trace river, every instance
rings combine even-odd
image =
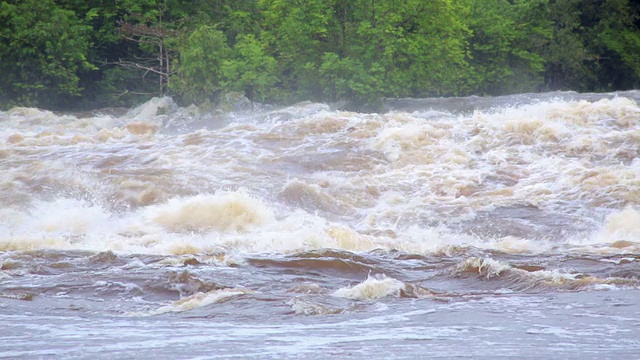
[[[328,105],[308,102],[282,108],[259,106],[207,113],[175,105],[170,98],[156,98],[136,108],[62,114],[31,108],[15,108],[0,114],[0,359],[107,359],[124,358],[186,359],[251,358],[278,359],[322,359],[509,358],[601,359],[638,356],[640,338],[640,90],[607,94],[547,93],[484,98],[416,99],[389,100],[383,113],[362,113],[337,110]]]

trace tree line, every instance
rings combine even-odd
[[[599,91],[623,90],[640,86],[640,3],[628,0],[0,0],[0,107],[35,106],[53,109],[88,108],[131,105],[159,95],[170,95],[183,103],[216,104],[225,93],[240,92],[255,102],[290,103],[302,100],[343,101],[357,107],[376,107],[384,97],[412,97],[485,95],[554,90]]]

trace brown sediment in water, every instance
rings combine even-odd
[[[464,113],[425,109],[374,114],[335,111],[323,105],[305,103],[282,109],[242,114],[194,116],[165,98],[154,100],[125,114],[95,115],[59,115],[35,109],[17,109],[2,114],[0,186],[0,294],[38,294],[30,304],[64,303],[86,312],[135,313],[171,316],[185,312],[227,319],[245,312],[252,316],[349,315],[362,312],[386,311],[384,306],[424,306],[524,294],[584,293],[638,288],[640,172],[635,158],[640,124],[634,118],[640,111],[634,100],[619,98],[577,101],[554,100]]]

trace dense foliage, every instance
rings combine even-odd
[[[640,3],[629,0],[221,0],[0,0],[0,102],[1,106],[23,105],[57,108],[131,105],[151,96],[169,94],[185,103],[216,103],[225,92],[243,92],[250,100],[285,103],[311,99],[318,101],[346,101],[355,106],[376,106],[382,98],[466,95],[487,95],[546,90],[607,91],[633,88],[640,86]]]

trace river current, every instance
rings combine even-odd
[[[485,98],[417,99],[388,100],[383,113],[363,113],[334,110],[330,105],[307,102],[284,108],[257,105],[228,112],[207,112],[176,106],[170,98],[156,98],[136,108],[61,114],[33,108],[16,108],[0,113],[0,358],[51,359],[141,358],[172,359],[256,358],[273,359],[339,359],[498,358],[634,358],[640,347],[640,91],[604,94],[548,93]]]

